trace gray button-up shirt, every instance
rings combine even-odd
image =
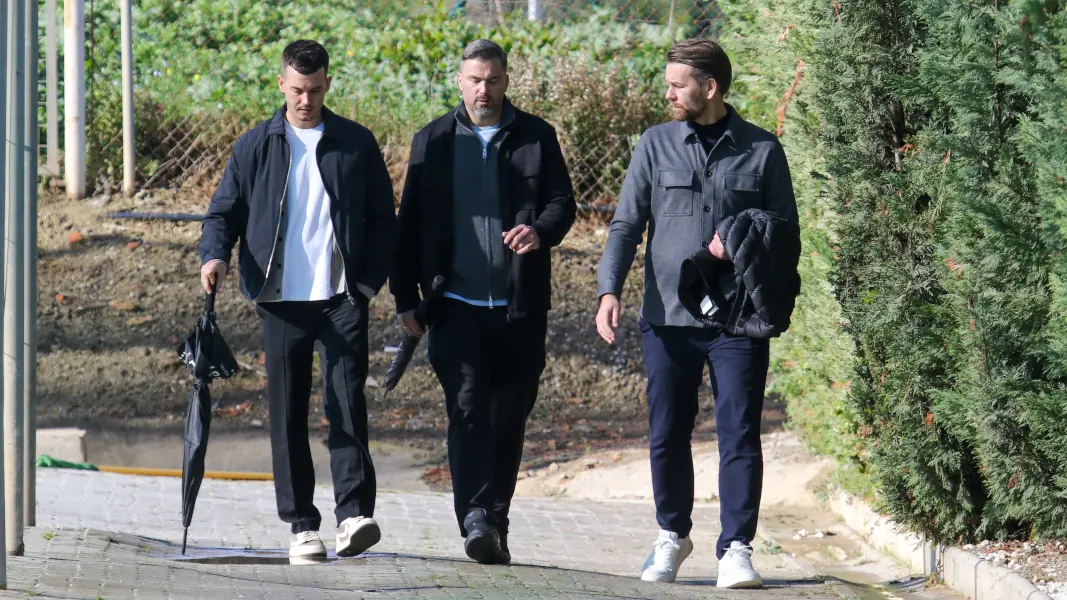
[[[709,154],[704,149],[692,125],[686,121],[676,121],[652,127],[642,135],[632,155],[598,272],[599,295],[613,294],[621,298],[623,285],[647,226],[648,232],[645,267],[645,291],[641,314],[651,325],[702,326],[681,304],[677,297],[682,261],[709,246],[719,220],[755,207],[796,221],[797,209],[786,157],[780,142],[774,135],[742,119],[732,107],[728,106],[728,125],[725,133]],[[731,280],[722,282],[724,286],[733,286]]]

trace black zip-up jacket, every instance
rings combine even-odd
[[[233,247],[240,240],[239,265],[241,288],[246,298],[254,300],[261,294],[271,260],[275,269],[284,249],[283,204],[286,198],[291,156],[285,130],[285,110],[284,106],[270,119],[258,125],[237,140],[203,222],[199,251],[202,264],[214,259],[229,263]],[[346,286],[350,297],[359,283],[377,293],[388,279],[397,237],[397,230],[391,181],[378,144],[369,129],[323,108],[323,135],[317,147],[316,158],[329,201],[336,242],[344,263]]]
[[[575,220],[576,208],[571,181],[554,129],[542,119],[511,107],[515,117],[496,134],[499,139],[498,175],[503,229],[509,230],[521,224],[531,225],[540,239],[540,248],[521,256],[509,249],[505,250],[509,318],[542,315],[551,308],[551,248],[560,244]],[[432,282],[439,275],[446,281],[452,270],[453,246],[453,174],[457,113],[465,115],[465,107],[461,104],[456,109],[434,120],[414,136],[398,216],[400,238],[390,286],[399,313],[417,309],[422,297],[434,297]]]

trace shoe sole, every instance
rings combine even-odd
[[[500,553],[498,540],[494,540],[492,535],[488,535],[472,536],[467,538],[465,542],[465,551],[468,557],[480,564],[498,564],[507,565],[511,561],[505,561],[503,556]]]
[[[328,555],[324,545],[321,550],[317,549],[307,551],[296,551],[290,550],[289,554],[290,558],[315,558],[317,557],[324,558]]]
[[[338,540],[336,551],[337,557],[351,557],[356,556],[362,553],[379,542],[381,538],[381,534],[380,527],[376,524],[367,524],[357,529],[346,542]]]
[[[728,585],[716,585],[717,588],[724,589],[758,589],[762,588],[762,581],[742,581],[744,582],[739,582]]]

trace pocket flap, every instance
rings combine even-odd
[[[724,174],[725,187],[729,190],[753,192],[759,192],[761,189],[761,175],[754,173],[748,173],[728,172]]]
[[[693,170],[663,170],[659,172],[658,181],[659,186],[664,187],[692,187],[693,183]]]

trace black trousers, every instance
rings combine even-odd
[[[429,334],[429,358],[444,391],[449,421],[447,442],[456,516],[462,535],[466,536],[462,521],[471,508],[483,508],[504,534],[508,531],[508,514],[521,461],[527,419],[536,401],[539,380],[545,364],[546,315],[508,321],[506,308],[479,308],[456,300],[444,299],[438,319]]]
[[[769,341],[728,335],[719,331],[692,327],[652,326],[642,319],[640,323],[648,381],[648,399],[652,480],[658,522],[661,528],[687,537],[691,529],[695,487],[691,440],[699,407],[697,395],[705,364],[709,365],[715,405],[716,428],[720,461],[719,482],[721,532],[716,548],[719,559],[734,540],[749,545],[756,534],[762,488],[763,468],[760,429],[769,358]]]
[[[360,294],[353,294],[352,300],[341,294],[327,301],[261,303],[256,307],[260,316],[265,350],[274,483],[279,517],[291,525],[292,532],[318,531],[322,517],[313,502],[315,477],[309,441],[308,420],[314,350],[318,349],[324,377],[324,410],[330,426],[328,444],[336,505],[335,514],[338,523],[348,518],[373,515],[376,490],[375,473],[368,446],[368,423],[364,386],[368,371],[367,300]]]

